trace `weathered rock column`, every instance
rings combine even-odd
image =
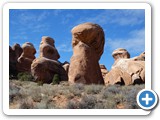
[[[9,45],[9,74],[16,76],[18,72],[17,70],[17,66],[16,68],[18,62],[19,61],[17,61],[20,56],[21,55],[23,51],[19,44],[15,43],[17,44],[13,45],[13,47],[10,47]]]
[[[72,29],[72,39],[73,55],[71,58],[70,62],[69,73],[69,82],[72,83],[94,84],[104,84],[104,81],[101,72],[100,67],[98,62],[103,52],[105,40],[104,38],[104,34],[103,30],[99,25],[91,23],[85,23],[77,26]]]
[[[31,66],[32,62],[35,58],[35,56],[34,56],[36,52],[36,51],[32,43],[27,42],[23,44],[22,47],[23,51],[21,55],[18,59],[18,61],[17,68],[18,72],[30,72],[31,70]]]
[[[32,74],[34,77],[36,82],[41,81],[43,83],[51,83],[55,74],[58,74],[60,78],[60,81],[64,80],[68,80],[68,76],[67,76],[66,72],[62,66],[60,62],[58,62],[58,60],[60,57],[60,56],[56,48],[55,47],[54,43],[54,39],[50,38],[52,37],[45,36],[41,38],[43,39],[42,40],[40,44],[40,54],[39,58],[35,59],[32,64],[31,66],[31,70]]]

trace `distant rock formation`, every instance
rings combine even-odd
[[[54,44],[55,42],[53,38],[47,36],[43,36],[45,37],[42,37],[42,40],[40,46],[40,54],[39,58],[35,59],[32,64],[31,67],[31,72],[33,76],[37,82],[40,81],[43,83],[51,83],[53,78],[55,74],[58,74],[60,78],[61,81],[65,81],[68,80],[68,77],[66,72],[62,66],[62,64],[57,60],[61,57],[60,56]]]
[[[35,49],[33,44],[29,42],[27,42],[23,44],[22,47],[23,51],[21,55],[18,59],[17,61],[18,61],[17,67],[17,71],[20,72],[30,72],[31,70],[31,66],[32,62],[35,58],[36,49]]]
[[[120,59],[123,58],[130,58],[130,55],[127,50],[122,48],[117,48],[119,49],[114,50],[112,54],[113,57],[115,61]]]
[[[105,75],[109,72],[106,68],[104,64],[103,66],[101,63],[100,67],[103,79],[105,79]]]
[[[145,61],[145,52],[142,53],[138,56],[131,58],[131,60],[138,61]]]
[[[13,47],[9,46],[9,74],[12,75],[16,76],[17,72],[18,73],[17,69],[16,65],[17,67],[17,60],[20,56],[23,50],[22,49],[19,44],[15,43],[17,44],[13,45]]]
[[[123,49],[123,52],[118,56],[121,56],[117,59],[113,58],[115,59],[115,63],[112,66],[112,67],[111,71],[107,74],[106,73],[105,80],[105,85],[109,85],[109,84],[113,85],[114,84],[127,85],[136,84],[140,84],[145,82],[145,61],[141,60],[135,60],[131,58],[130,60],[129,57],[129,52],[128,54],[127,50]],[[115,58],[115,53],[114,55],[112,54]],[[141,54],[140,56],[142,56]]]
[[[72,32],[72,39],[73,55],[71,58],[70,62],[69,73],[69,82],[72,83],[95,84],[104,84],[104,81],[101,72],[100,67],[98,62],[103,52],[104,46],[105,41],[104,34],[103,30],[99,25],[91,23],[84,23],[74,27],[71,32]]]

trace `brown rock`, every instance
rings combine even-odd
[[[69,82],[72,83],[76,83],[93,84],[91,83],[98,84],[104,84],[103,78],[101,72],[98,62],[103,52],[104,46],[104,42],[105,42],[104,38],[104,34],[103,30],[99,25],[91,23],[85,23],[77,26],[72,29],[72,40],[73,52],[73,56],[71,57],[69,71]]]
[[[111,70],[107,75],[106,73],[105,80],[105,84],[106,86],[111,85],[117,84],[124,85],[128,85],[132,84],[131,77],[129,74],[124,71],[122,71],[122,70],[118,68],[113,68],[115,69],[111,69]]]
[[[53,38],[47,36],[43,36],[42,39],[41,43],[40,44],[40,57],[43,57],[54,60],[58,60],[60,57],[59,53],[58,53],[57,49],[56,49],[54,44],[55,42]]]
[[[60,78],[60,81],[66,81],[68,79],[67,76],[67,75],[64,69],[59,62],[54,60],[48,59],[44,57],[40,57],[40,58],[35,59],[32,64],[31,66],[31,70],[32,74],[34,77],[36,82],[41,81],[43,83],[51,83],[53,78],[55,74],[58,74]]]
[[[16,43],[17,44],[13,45],[12,49],[13,49],[14,52],[15,50],[15,59],[17,60],[20,56],[22,54],[23,50],[20,45]]]
[[[18,61],[17,68],[18,72],[30,72],[31,70],[31,66],[32,62],[35,58],[35,56],[34,56],[36,52],[36,51],[32,43],[27,42],[23,44],[22,47],[23,51],[21,55],[18,59]]]
[[[119,59],[126,58],[130,58],[130,55],[127,50],[122,48],[117,48],[119,49],[114,50],[112,54],[113,57],[115,61]]]
[[[55,49],[54,40],[52,38],[48,37],[44,36],[46,37],[42,37],[42,40],[40,46],[40,57],[34,60],[31,66],[31,72],[35,79],[35,81],[41,81],[43,83],[51,83],[53,78],[55,74],[58,74],[60,78],[60,81],[64,80],[68,80],[68,77],[66,72],[62,66],[63,65],[56,60],[58,60],[60,56],[56,48]]]
[[[19,44],[15,44],[15,45],[12,46],[14,47],[9,46],[9,74],[11,75],[15,75],[16,77],[17,71],[17,67],[16,69],[17,61],[18,57],[20,56],[23,50],[22,49]]]
[[[100,65],[100,67],[103,79],[105,79],[105,75],[109,72],[106,68],[105,65]]]
[[[64,62],[66,63],[63,63],[63,67],[65,70],[68,76],[69,68],[70,64],[68,62]]]
[[[105,76],[105,83],[106,85],[111,84],[116,84],[118,80],[119,82],[121,78],[125,85],[136,84],[140,84],[145,82],[145,62],[143,61],[135,61],[128,59],[119,59],[112,67],[111,71]]]

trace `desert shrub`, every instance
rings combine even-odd
[[[78,83],[77,83],[73,85],[73,88],[76,89],[80,90],[84,90],[84,84]]]
[[[79,104],[79,108],[82,109],[94,109],[97,102],[96,99],[96,97],[92,95],[85,95],[84,97],[83,95],[81,102]]]
[[[20,88],[11,83],[9,85],[9,102],[13,102],[16,96],[17,98],[22,96],[21,95],[19,92]]]
[[[102,104],[104,105],[104,109],[115,109],[116,108],[116,104],[114,100],[107,100]]]
[[[27,98],[22,100],[19,108],[22,109],[33,109],[34,107],[32,100],[33,99]]]
[[[129,109],[138,109],[139,107],[136,100],[136,97],[139,91],[139,90],[133,87],[129,92],[128,90],[128,93],[126,97],[127,104],[128,103],[130,103],[125,106]]]
[[[21,72],[20,74],[19,72],[17,76],[18,80],[25,81],[32,81],[33,79],[33,77],[30,73],[26,72]]]
[[[44,84],[42,85],[44,86],[40,86],[41,90],[42,96],[55,96],[56,94],[59,90],[56,86],[53,87],[52,85]]]
[[[110,92],[114,94],[118,94],[120,92],[119,87],[122,87],[118,85],[111,85],[107,87],[108,92]]]
[[[118,103],[122,103],[126,101],[126,96],[128,95],[122,94],[121,93],[119,94],[114,95],[114,99],[113,99],[118,105]]]
[[[67,103],[67,107],[65,108],[70,109],[79,109],[79,103],[78,103],[74,101],[70,101]]]
[[[82,84],[76,83],[78,84],[71,85],[69,88],[70,93],[74,93],[72,94],[76,96],[81,96],[81,94],[84,90],[84,85]]]
[[[37,102],[35,105],[34,109],[47,109],[47,107],[46,102]]]
[[[52,80],[52,85],[59,84],[60,82],[60,78],[58,74],[55,74]]]
[[[97,85],[91,84],[93,85],[86,85],[85,88],[85,92],[88,94],[98,94],[100,91],[101,93],[101,91],[103,87],[102,85]]]

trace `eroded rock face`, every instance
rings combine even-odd
[[[127,59],[123,57],[120,58],[116,59],[115,58],[115,62],[112,66],[112,67],[111,71],[105,76],[105,85],[114,84],[128,85],[135,84],[141,84],[145,82],[145,61],[141,60],[133,60],[133,58],[129,59],[129,58]],[[143,56],[143,54],[140,55]],[[126,52],[127,54],[127,51]]]
[[[100,67],[103,79],[105,79],[105,75],[109,72],[106,68],[105,65],[100,65]]]
[[[40,57],[40,58],[35,59],[32,64],[31,68],[32,74],[34,77],[36,82],[40,81],[44,83],[51,83],[53,78],[55,74],[58,74],[60,78],[61,81],[65,81],[67,80],[67,76],[65,71],[64,69],[59,62],[54,60],[48,59],[44,57]]]
[[[66,72],[62,66],[62,64],[57,61],[60,57],[60,56],[56,48],[55,47],[54,43],[54,39],[50,37],[44,36],[46,37],[42,37],[42,40],[40,46],[40,54],[39,58],[35,59],[32,64],[31,67],[31,72],[34,77],[37,82],[39,81],[43,83],[51,83],[55,74],[58,74],[60,78],[60,81],[66,80],[64,81],[68,80],[68,76],[67,76]]]
[[[22,49],[19,44],[15,43],[17,44],[13,45],[13,47],[9,46],[9,71],[10,73],[8,74],[16,75],[17,73],[17,66],[16,68],[17,64],[17,60],[20,56],[23,50]]]
[[[59,53],[58,53],[57,49],[56,49],[54,44],[55,42],[53,39],[53,38],[47,36],[43,36],[45,37],[42,37],[42,40],[40,44],[40,57],[44,57],[52,60],[56,60],[57,61],[60,57]]]
[[[64,62],[63,64],[63,68],[64,68],[67,74],[68,75],[70,63],[68,62]]]
[[[17,68],[18,72],[30,72],[31,70],[31,66],[32,62],[35,58],[35,56],[34,56],[36,52],[36,50],[33,45],[32,43],[27,42],[23,44],[22,47],[23,51],[21,55],[18,59],[18,61]]]
[[[119,59],[126,58],[130,58],[130,55],[127,50],[122,48],[117,48],[119,49],[114,50],[112,54],[113,57],[115,61]]]
[[[105,84],[106,86],[111,85],[117,84],[124,85],[128,85],[132,84],[131,76],[127,73],[126,72],[121,70],[122,69],[116,68],[112,69],[111,70],[107,75],[106,73],[105,80]]]
[[[98,84],[104,84],[103,78],[101,72],[100,67],[98,62],[103,52],[105,39],[104,38],[104,34],[103,30],[99,25],[91,23],[85,23],[77,26],[72,29],[72,39],[73,55],[71,58],[70,62],[69,73],[69,82],[72,83],[76,83],[93,84],[91,83]]]

